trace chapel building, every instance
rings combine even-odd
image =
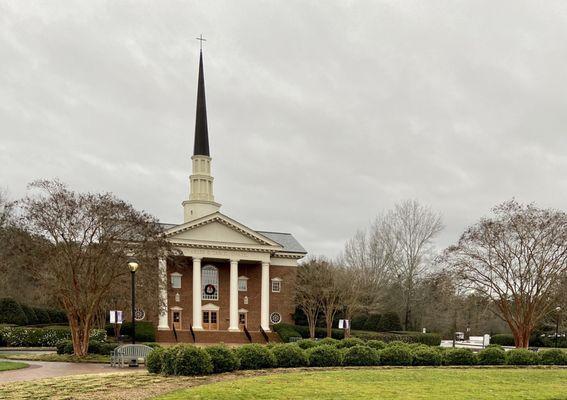
[[[195,131],[192,161],[192,173],[189,178],[189,196],[183,203],[184,222],[177,225],[164,223],[165,235],[177,254],[158,261],[158,269],[160,276],[160,307],[157,340],[161,342],[241,343],[250,342],[264,342],[270,337],[273,325],[282,322],[292,323],[292,316],[294,312],[294,285],[298,261],[306,255],[306,251],[296,239],[289,233],[254,230],[220,212],[221,204],[215,201],[213,189],[214,179],[211,172],[211,159],[209,147],[202,50],[200,51]]]

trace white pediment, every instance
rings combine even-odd
[[[244,246],[248,247],[263,246],[278,248],[281,245],[218,212],[208,216],[180,225],[173,227],[166,232],[166,237],[173,242],[181,242],[197,244],[210,245]]]

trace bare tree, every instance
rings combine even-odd
[[[433,245],[433,239],[443,228],[440,215],[434,212],[428,207],[420,205],[416,200],[406,200],[387,213],[381,225],[387,234],[384,239],[390,242],[390,247],[393,251],[393,263],[402,292],[404,311],[404,329],[409,329],[411,321],[411,314],[417,282],[425,270],[432,255]]]
[[[311,339],[315,337],[315,330],[318,317],[321,310],[320,299],[322,285],[321,287],[322,266],[323,260],[315,258],[311,258],[305,263],[299,266],[296,280],[295,291],[295,303],[297,307],[303,311],[307,319]]]
[[[130,205],[109,194],[76,193],[57,181],[38,181],[29,186],[35,192],[17,203],[19,212],[18,227],[29,235],[32,240],[12,242],[10,255],[26,258],[26,267],[42,284],[42,289],[54,295],[67,313],[71,330],[74,352],[80,356],[87,354],[90,331],[96,314],[112,289],[118,287],[128,287],[128,277],[127,258],[134,255],[143,267],[137,274],[139,285],[144,287],[143,293],[157,299],[157,275],[155,270],[156,260],[167,248],[161,229],[155,218],[146,213],[137,211]]]
[[[342,276],[340,268],[330,261],[324,260],[319,264],[320,272],[320,303],[321,311],[325,318],[326,330],[327,337],[332,337],[332,326],[334,318],[337,313],[344,306],[343,291],[343,286],[341,280]]]
[[[483,218],[476,224],[465,231],[456,245],[447,249],[444,254],[444,260],[457,271],[468,289],[485,296],[494,302],[499,316],[506,321],[514,336],[516,347],[528,347],[530,335],[535,327],[555,305],[561,282],[567,272],[567,216],[564,212],[538,208],[533,205],[522,205],[513,200],[499,205],[493,209],[494,216],[490,218]]]

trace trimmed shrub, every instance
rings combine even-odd
[[[505,364],[506,360],[506,356],[504,351],[501,346],[495,346],[491,347],[488,347],[478,353],[477,356],[478,364],[483,365],[501,365]]]
[[[20,304],[13,299],[9,298],[2,298],[0,301],[0,323],[12,324],[19,325],[28,325],[28,319],[25,313]]]
[[[47,312],[48,318],[50,322],[51,323],[60,323],[60,324],[69,322],[68,321],[67,313],[63,310],[49,308],[45,309],[42,309]],[[37,310],[36,313],[37,315]],[[47,317],[46,320],[47,321]]]
[[[557,349],[547,349],[541,351],[538,353],[541,364],[546,365],[567,365],[567,353],[561,350]]]
[[[497,348],[503,350],[504,350],[503,346],[496,344],[490,344],[484,348]]]
[[[182,349],[182,345],[176,345],[169,348],[165,349],[162,355],[162,368],[161,372],[165,375],[175,375],[175,361],[177,357],[177,353]]]
[[[376,350],[381,350],[385,348],[386,347],[386,343],[384,341],[378,340],[368,340],[366,343],[366,345]]]
[[[307,351],[310,366],[315,367],[324,367],[337,366],[341,365],[341,354],[338,348],[331,346],[327,345],[323,345],[312,348]]]
[[[276,360],[274,355],[266,347],[256,344],[247,344],[240,347],[235,351],[240,360],[241,369],[246,370],[253,370],[258,369],[271,368],[276,365]]]
[[[23,304],[20,304],[20,305],[26,316],[27,317],[28,325],[35,325],[42,322],[38,322],[38,319],[35,312],[33,308]]]
[[[538,357],[537,353],[526,349],[514,349],[506,352],[506,364],[511,365],[534,365],[538,364]]]
[[[318,346],[318,344],[316,341],[309,339],[304,339],[296,342],[297,345],[302,349],[307,349],[312,348]]]
[[[205,349],[211,358],[213,365],[213,372],[216,373],[230,372],[236,370],[240,367],[240,361],[234,352],[225,345],[217,345],[206,347]]]
[[[402,329],[400,319],[398,314],[394,312],[389,312],[382,314],[378,322],[377,327],[377,331],[383,332],[392,331],[398,331]]]
[[[88,353],[91,354],[109,355],[119,344],[117,343],[111,343],[99,341],[95,341],[91,340],[92,341],[89,341]]]
[[[283,323],[280,323],[273,326],[273,330],[278,333],[281,339],[284,343],[288,343],[292,337],[302,337],[300,333],[297,331],[293,325],[291,325]]]
[[[490,340],[492,344],[497,344],[503,346],[515,346],[515,343],[513,335],[509,334],[496,334],[492,336],[491,335],[491,340]]]
[[[452,366],[457,365],[476,365],[476,358],[474,353],[470,349],[458,348],[452,348],[446,350],[443,355],[443,364]]]
[[[353,337],[351,338],[344,339],[340,341],[336,344],[337,349],[338,348],[348,348],[356,346],[364,346],[366,341],[362,341],[364,340],[357,338]]]
[[[46,309],[42,308],[34,307],[34,311],[37,317],[38,324],[46,324],[55,323],[57,322],[52,320],[49,313]]]
[[[345,349],[343,355],[343,365],[352,366],[368,366],[379,365],[380,357],[377,350],[367,346],[357,345]]]
[[[136,321],[136,341],[143,342],[155,342],[155,333],[156,329],[153,323],[145,321]],[[120,329],[120,334],[125,335],[131,337],[132,333],[132,322],[124,322]],[[105,327],[108,336],[114,337],[114,328],[113,324],[107,324]]]
[[[381,315],[379,314],[369,314],[364,324],[362,329],[368,331],[373,331],[378,332],[379,330],[379,324],[381,319]]]
[[[53,328],[38,328],[16,327],[10,327],[8,328],[0,328],[0,337],[2,337],[1,341],[5,343],[7,346],[16,347],[52,347],[57,345],[61,340],[70,339],[71,337],[69,329]]]
[[[414,349],[413,354],[413,365],[418,366],[437,366],[442,364],[443,358],[441,353],[439,349],[422,345],[421,347]]]
[[[62,340],[56,344],[57,352],[57,354],[73,354],[73,348],[72,341],[70,340]]]
[[[329,345],[337,347],[340,347],[340,344],[342,341],[332,338],[327,337],[327,338],[322,339],[317,341],[316,344],[319,345]]]
[[[364,326],[368,318],[368,316],[364,314],[361,314],[353,316],[351,323],[351,329],[358,330],[364,330]]]
[[[413,360],[413,356],[410,347],[406,345],[393,344],[395,345],[389,345],[385,348],[379,352],[381,364],[386,365],[397,366],[401,366],[412,365]]]
[[[185,376],[204,375],[212,373],[213,369],[213,365],[211,357],[205,350],[192,345],[182,345],[177,351],[174,363],[174,374],[180,376]]]
[[[165,348],[155,348],[155,349],[149,353],[146,359],[146,365],[148,372],[155,374],[161,373],[162,370],[163,356],[165,352]]]
[[[303,367],[309,365],[309,361],[306,352],[298,346],[294,344],[284,344],[272,347],[272,352],[275,357],[277,367],[286,368]]]

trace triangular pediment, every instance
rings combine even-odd
[[[171,228],[164,232],[169,241],[176,242],[209,245],[238,246],[257,247],[255,246],[281,248],[279,244],[236,221],[218,212]]]

